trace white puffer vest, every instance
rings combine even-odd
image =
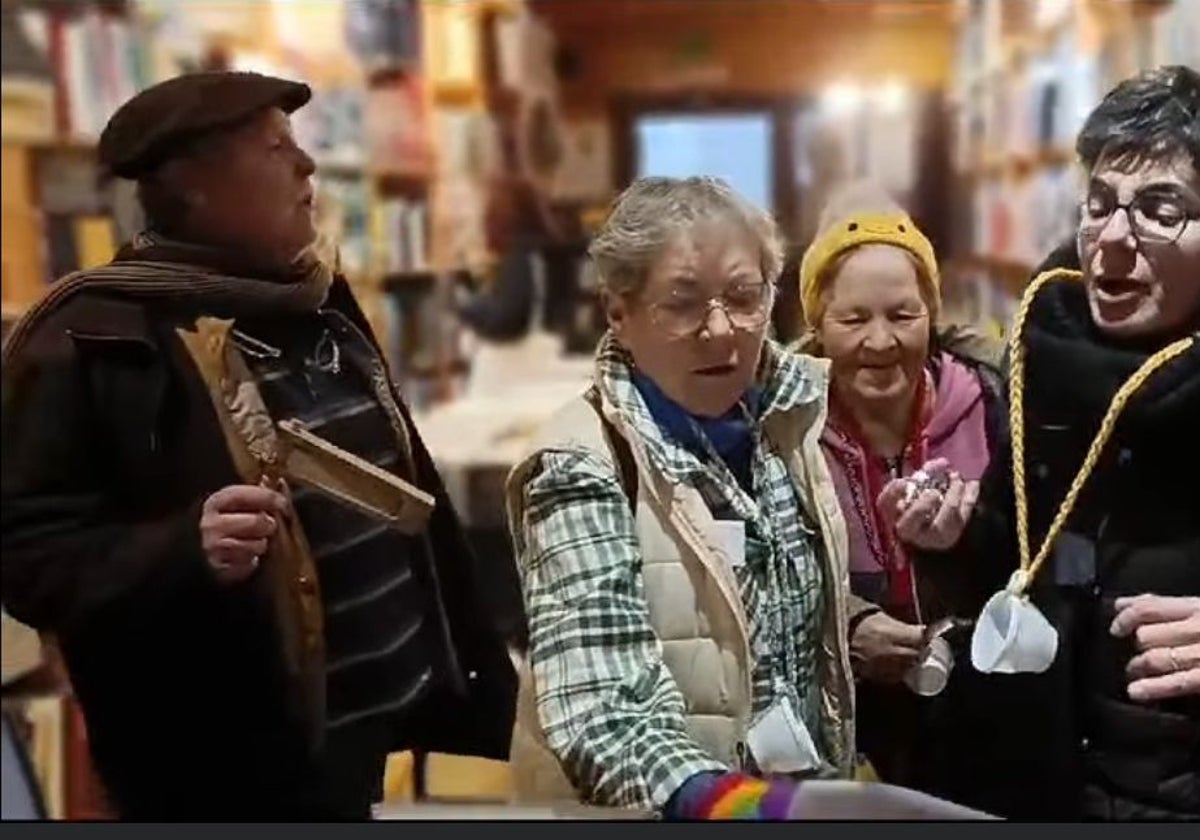
[[[713,518],[698,490],[669,481],[654,467],[638,437],[606,400],[601,406],[612,430],[627,442],[637,470],[636,531],[643,562],[644,589],[651,624],[662,645],[663,659],[685,698],[687,731],[715,760],[740,767],[751,714],[753,661],[747,618],[729,560],[713,535]],[[822,710],[833,755],[829,757],[843,777],[853,772],[853,691],[847,637],[848,550],[845,525],[818,441],[825,419],[825,401],[768,416],[766,432],[778,452],[786,453],[788,468],[796,483],[801,502],[820,525],[824,541],[825,619],[820,661]],[[510,758],[517,801],[560,801],[579,797],[546,740],[537,713],[533,673],[527,661],[521,666],[518,705]],[[587,449],[620,470],[600,417],[592,403],[581,396],[560,410],[537,434],[526,457],[511,472],[507,487],[509,527],[518,534],[524,520],[524,487],[543,451]]]

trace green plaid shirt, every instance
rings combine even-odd
[[[583,448],[543,451],[524,488],[525,515],[516,539],[531,637],[530,660],[536,679],[539,716],[548,742],[576,786],[590,801],[621,806],[661,809],[679,786],[697,771],[728,769],[708,755],[685,731],[685,701],[662,657],[661,646],[650,623],[633,516],[614,467]],[[701,458],[663,435],[631,381],[628,356],[610,338],[601,345],[597,360],[598,385],[630,426],[638,432],[654,467],[671,479],[697,488],[717,519],[742,519],[746,524],[746,563],[736,571],[756,659],[753,675],[753,714],[764,712],[781,695],[787,695],[819,747],[826,750],[817,669],[824,617],[822,542],[801,503],[783,460],[759,434],[752,464],[758,500],[746,493],[720,458]],[[768,345],[762,416],[825,398],[825,385],[787,351]]]

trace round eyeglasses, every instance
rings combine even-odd
[[[1101,193],[1093,193],[1084,198],[1081,208],[1080,237],[1086,241],[1093,241],[1099,238],[1118,210],[1125,211],[1134,236],[1140,243],[1173,244],[1178,240],[1190,222],[1200,217],[1200,209],[1189,206],[1186,197],[1174,191],[1148,190],[1136,194],[1128,203],[1117,202],[1115,198]]]
[[[699,333],[708,322],[714,307],[720,307],[734,329],[748,331],[757,329],[765,323],[769,315],[773,299],[773,287],[765,282],[737,284],[728,288],[718,296],[707,298],[682,292],[675,292],[667,298],[650,304],[649,309],[653,322],[674,338],[682,338]]]

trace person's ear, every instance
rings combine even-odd
[[[208,202],[205,186],[206,179],[192,161],[187,159],[176,159],[165,164],[157,177],[173,194],[181,197],[189,209],[195,209],[203,206]]]
[[[603,300],[607,320],[610,330],[616,335],[621,335],[626,329],[629,318],[629,304],[623,297],[609,292],[605,292]]]

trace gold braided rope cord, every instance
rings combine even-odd
[[[1102,453],[1128,400],[1155,372],[1188,350],[1194,344],[1194,338],[1190,337],[1174,342],[1148,358],[1122,385],[1113,397],[1083,462],[1057,512],[1035,557],[1030,557],[1025,451],[1024,394],[1025,347],[1023,341],[1026,322],[1032,302],[1040,289],[1051,281],[1078,276],[1072,272],[1055,271],[1041,275],[1026,289],[1017,313],[1010,343],[1011,367],[1009,381],[1010,400],[1009,415],[1012,439],[1013,473],[1021,579],[1018,594],[1023,594],[1046,559]]]

